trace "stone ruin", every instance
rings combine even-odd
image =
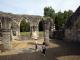
[[[66,41],[71,42],[80,42],[80,5],[77,10],[68,18],[63,27],[61,30],[53,32],[53,36],[54,38]]]
[[[27,15],[20,15],[8,13],[0,12],[0,46],[1,44],[4,48],[5,49],[11,49],[11,41],[15,39],[18,39],[19,41],[20,37],[20,24],[23,19],[25,19],[27,23],[28,21],[30,24],[30,30],[31,34],[35,31],[33,30],[37,31],[37,36],[39,31],[38,28],[38,26],[40,21],[43,21],[44,27],[44,41],[49,42],[49,35],[53,36],[51,37],[57,36],[55,37],[62,39],[66,41],[75,41],[76,43],[76,41],[80,42],[80,7],[72,14],[74,15],[70,16],[64,25],[63,29],[61,31],[57,31],[55,35],[54,32],[57,30],[54,30],[54,24],[52,19],[48,17],[46,18],[41,16]],[[53,31],[53,35],[52,34]],[[33,28],[34,27],[36,28]],[[32,38],[32,35],[31,36]]]
[[[65,38],[63,38],[67,41],[72,41],[76,42],[76,41],[80,42],[80,5],[77,10],[74,12],[72,16],[70,16],[66,22],[64,28],[65,32],[64,36],[65,34]]]
[[[35,29],[36,32],[37,30],[37,36],[39,31],[38,28],[39,22],[43,20],[44,18],[42,16],[28,15],[20,15],[8,13],[0,12],[0,43],[1,41],[0,45],[2,45],[6,51],[6,49],[11,49],[11,41],[16,39],[19,40],[20,40],[20,24],[23,19],[25,19],[25,21],[30,23],[30,32],[33,33]],[[50,24],[52,24],[52,19],[47,20],[45,19],[44,23],[43,21],[44,25],[44,29],[45,27],[44,32],[45,32],[44,37],[46,38],[43,38],[49,40],[49,30],[53,28],[52,26],[54,26]],[[36,28],[33,28],[34,27]],[[32,38],[32,35],[31,36]]]

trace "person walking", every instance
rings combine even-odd
[[[36,39],[35,47],[35,51],[37,51],[38,48],[37,41]]]
[[[43,42],[42,49],[42,55],[45,56],[46,52],[46,46],[45,42]]]

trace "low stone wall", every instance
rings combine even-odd
[[[63,40],[67,41],[80,42],[80,31],[75,30],[71,29],[73,30],[66,29],[68,30],[65,30],[65,39]]]
[[[64,30],[66,31],[60,30],[54,31],[53,34],[53,39],[63,40],[67,42],[80,42],[80,31],[76,29],[77,30],[73,29],[69,30],[71,29],[68,29]]]
[[[62,30],[57,30],[53,32],[53,39],[57,39],[62,40],[64,39],[64,31]]]

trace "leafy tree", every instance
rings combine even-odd
[[[20,31],[23,32],[29,32],[30,30],[30,26],[28,22],[27,24],[25,20],[22,20],[20,26]]]
[[[56,13],[55,22],[56,28],[58,31],[61,27],[62,29],[62,27],[65,23],[68,18],[73,14],[72,10],[68,10],[70,11],[64,11],[63,13],[61,12]]]
[[[46,17],[50,17],[54,19],[55,13],[54,9],[51,7],[45,7],[44,10],[44,16]]]
[[[64,20],[66,21],[73,13],[73,11],[71,10],[67,11],[64,11],[63,15],[64,13]]]
[[[56,13],[55,21],[56,29],[56,30],[60,29],[64,22],[64,18],[63,20],[64,16],[62,12],[60,12]]]

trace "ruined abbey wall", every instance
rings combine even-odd
[[[11,41],[16,40],[14,39],[20,40],[20,24],[23,19],[25,19],[27,23],[28,21],[30,24],[30,31],[33,35],[34,30],[35,31],[38,33],[36,33],[38,37],[38,35],[39,29],[38,31],[39,23],[39,22],[43,20],[43,17],[41,16],[27,15],[17,15],[9,13],[0,13],[0,38],[2,45],[3,43],[4,49],[11,49]],[[45,30],[45,36],[44,34],[45,40],[47,40],[48,42],[49,38],[49,33],[50,27],[49,29],[50,23],[48,22],[51,22],[49,18],[49,21],[47,21],[47,18],[44,22],[46,21],[48,23],[44,23],[45,26],[43,27],[47,27],[43,30]],[[31,37],[33,36],[32,34]],[[53,25],[52,24],[52,26],[53,26]]]
[[[71,29],[66,29],[65,32],[65,40],[68,41],[72,41],[77,42],[75,41],[80,42],[80,16],[77,21],[76,21]]]

